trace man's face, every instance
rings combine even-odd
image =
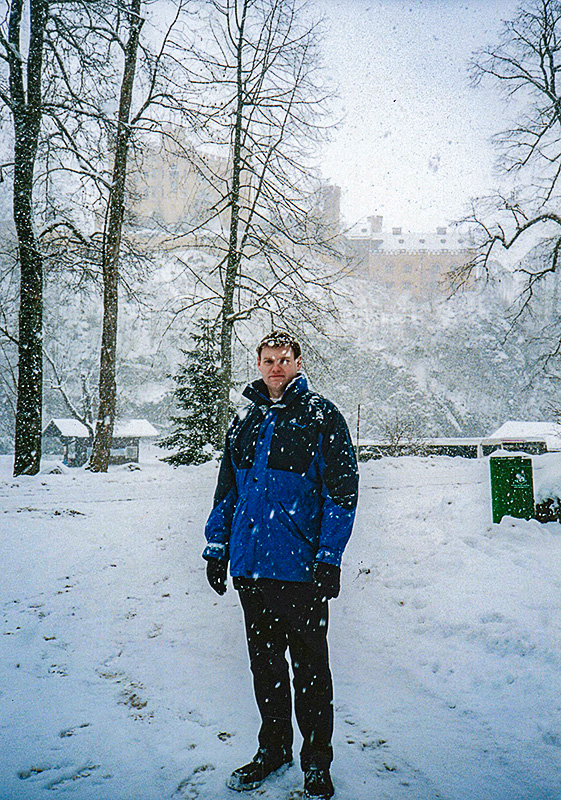
[[[264,346],[256,363],[272,399],[280,399],[286,387],[299,372],[302,365],[302,357],[295,358],[293,350],[291,346],[272,347]]]

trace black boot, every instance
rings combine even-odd
[[[334,789],[330,774],[329,768],[311,766],[305,771],[304,782],[304,796],[305,800],[328,800],[334,795]]]
[[[282,750],[272,753],[264,749],[260,748],[254,757],[251,762],[237,769],[232,773],[227,782],[227,786],[232,789],[238,791],[250,791],[260,786],[269,775],[277,771],[282,767],[292,763],[292,756],[290,752],[286,750]]]

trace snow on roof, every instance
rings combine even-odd
[[[49,428],[51,424],[55,425],[58,430],[63,437],[87,438],[91,435],[88,429],[83,423],[76,419],[72,418],[57,418],[51,420],[48,425],[44,429],[43,433]]]
[[[349,229],[346,235],[349,240],[365,239],[377,242],[375,249],[380,252],[403,251],[431,251],[464,250],[469,249],[470,243],[456,230],[449,230],[445,233],[428,232],[424,233],[394,233],[390,231],[382,231],[378,233],[371,233],[368,225],[359,223]]]
[[[140,438],[158,436],[159,433],[150,422],[145,419],[134,419],[136,420],[120,421],[116,421],[113,433],[114,437],[125,438],[129,437],[136,438]]]
[[[124,420],[115,422],[113,436],[116,438],[142,438],[158,436],[158,432],[151,423],[144,419],[138,419],[134,420]],[[73,418],[59,418],[57,419],[52,419],[44,429],[43,433],[48,429],[51,424],[54,424],[62,437],[89,438],[90,434],[88,428],[81,422]]]
[[[444,437],[422,438],[417,439],[413,437],[410,441],[404,438],[400,444],[407,445],[414,444],[429,446],[433,445],[444,446],[477,445],[481,443],[481,438],[473,437]],[[388,440],[378,439],[361,439],[359,441],[360,446],[389,446]],[[352,440],[356,446],[356,435]]]
[[[507,421],[498,429],[487,438],[491,440],[512,441],[532,440],[533,441],[545,441],[547,445],[548,450],[561,450],[561,425],[553,422],[535,421]]]

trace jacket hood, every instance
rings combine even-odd
[[[287,386],[280,400],[274,403],[269,396],[268,391],[263,379],[258,379],[247,385],[242,394],[252,402],[258,405],[288,405],[300,394],[308,390],[308,385],[306,376],[302,373],[298,373]]]

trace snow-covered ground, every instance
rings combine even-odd
[[[7,457],[0,463],[1,607],[0,710],[0,800],[41,800],[57,796],[88,800],[234,800],[224,782],[230,771],[254,754],[258,719],[251,688],[240,610],[232,587],[221,599],[205,583],[202,532],[214,488],[216,464],[175,470],[148,456],[137,470],[114,468],[105,476],[77,470],[12,480]],[[498,526],[491,523],[487,461],[440,458],[386,459],[361,466],[361,499],[355,532],[345,556],[343,592],[331,605],[330,637],[336,696],[334,780],[337,800],[557,800],[561,797],[561,526],[506,518]],[[297,796],[302,778],[297,764],[252,794],[266,800]]]

